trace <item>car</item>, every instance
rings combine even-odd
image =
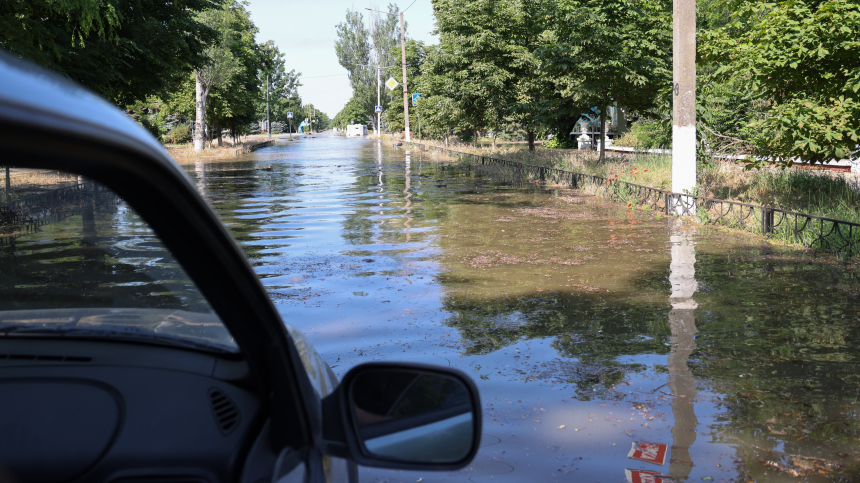
[[[78,85],[9,55],[0,54],[0,145],[5,173],[0,217],[0,480],[28,482],[95,481],[117,482],[290,482],[357,481],[357,465],[407,469],[452,470],[466,466],[477,452],[481,427],[480,399],[473,382],[459,370],[419,364],[375,362],[355,366],[339,381],[306,338],[282,319],[235,240],[183,170],[171,160],[159,142],[118,109]]]

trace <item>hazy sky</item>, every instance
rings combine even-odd
[[[388,2],[373,0],[356,1],[350,0],[249,0],[249,7],[252,19],[260,31],[256,38],[258,42],[273,40],[284,54],[287,70],[294,69],[302,74],[302,86],[299,91],[304,103],[311,103],[331,117],[335,116],[349,100],[352,94],[345,69],[339,65],[334,47],[336,36],[336,25],[344,20],[347,9],[360,10],[367,20],[370,13],[363,8],[387,9]],[[400,0],[395,2],[401,10],[405,9],[406,31],[408,37],[430,43],[439,42],[430,32],[434,29],[431,0]]]

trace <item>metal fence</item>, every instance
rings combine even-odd
[[[40,225],[60,221],[69,216],[80,214],[83,204],[88,203],[98,209],[107,205],[114,201],[116,197],[112,191],[95,183],[87,182],[80,184],[54,189],[24,197],[4,204],[0,204],[0,229],[23,227],[31,228]]]
[[[576,189],[589,185],[605,186],[613,199],[670,215],[689,216],[704,224],[720,225],[751,232],[793,243],[846,256],[860,255],[860,224],[785,210],[777,208],[678,193],[610,178],[539,166],[417,143],[409,143],[419,149],[437,151],[459,159],[465,159],[475,165],[500,165],[512,170],[512,175],[520,179],[532,179]]]

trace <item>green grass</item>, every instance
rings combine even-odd
[[[697,194],[704,197],[736,201],[851,222],[860,223],[860,193],[842,174],[824,171],[767,168],[758,170],[745,171],[735,164],[719,162],[698,167],[698,183]],[[627,155],[608,155],[601,163],[595,151],[540,149],[530,152],[519,146],[501,146],[495,151],[485,148],[476,149],[463,145],[451,145],[451,149],[520,162],[526,164],[560,169],[599,176],[661,189],[671,189],[671,156],[655,154]],[[794,219],[788,219],[770,236],[784,242],[809,244],[816,236],[812,230],[805,230],[798,241],[793,230]],[[629,202],[629,192],[622,185],[583,187],[589,192],[609,197],[622,202]],[[491,165],[480,168],[481,173],[498,180],[508,182],[515,181],[516,171],[510,167]],[[836,233],[827,237],[828,246],[819,247],[839,254],[847,242]],[[761,220],[751,217],[745,221],[734,223],[734,227],[754,232],[761,232]],[[701,222],[710,223],[716,219],[716,211],[707,212],[701,209],[699,216]],[[826,223],[816,230],[828,232],[831,225]],[[860,239],[860,233],[852,233],[852,240]]]

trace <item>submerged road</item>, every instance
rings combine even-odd
[[[375,360],[417,361],[460,368],[477,382],[483,401],[484,428],[481,451],[472,464],[458,472],[404,472],[363,468],[361,481],[497,481],[635,481],[637,471],[692,481],[839,481],[860,473],[860,382],[858,346],[860,339],[860,286],[857,265],[767,244],[747,235],[693,226],[563,189],[510,188],[377,141],[326,134],[279,144],[236,159],[189,166],[189,172],[238,238],[286,320],[303,331],[340,376],[357,363]],[[652,442],[639,457],[628,457],[633,445]]]

